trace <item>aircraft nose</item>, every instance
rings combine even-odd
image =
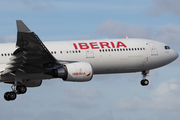
[[[179,54],[175,51],[173,49],[172,56],[173,61],[177,59],[179,56]]]

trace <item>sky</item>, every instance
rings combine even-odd
[[[4,93],[11,90],[9,84],[0,83],[0,112],[1,119],[14,120],[47,120],[51,119],[64,120],[179,120],[180,116],[180,77],[179,73],[180,69],[180,61],[178,58],[176,61],[166,66],[157,69],[151,70],[148,77],[147,77],[150,82],[149,86],[143,87],[139,84],[142,78],[141,72],[135,73],[100,75],[95,75],[91,81],[78,83],[74,82],[66,82],[60,79],[44,80],[41,86],[36,88],[29,88],[26,94],[18,96],[16,100],[8,102],[3,99]],[[16,25],[16,20],[21,20],[33,31],[39,36],[42,41],[59,41],[95,39],[112,38],[124,38],[127,36],[130,38],[142,38],[156,40],[167,44],[173,49],[180,53],[180,1],[178,0],[93,0],[89,1],[81,0],[38,0],[34,1],[30,0],[0,0],[0,43],[16,42],[16,36],[17,32]]]

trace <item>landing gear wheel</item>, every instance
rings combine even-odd
[[[21,85],[17,86],[17,88],[18,94],[22,94],[26,93],[27,89],[26,86],[22,85]]]
[[[11,100],[15,100],[16,98],[16,93],[14,92],[6,92],[4,95],[5,100],[10,101]]]
[[[141,80],[141,85],[143,86],[147,86],[149,83],[150,82],[146,79],[142,79],[144,80]]]
[[[146,71],[142,71],[143,78],[144,79],[140,81],[142,82],[140,82],[142,86],[146,86],[150,83],[149,82],[146,78],[148,76],[149,70],[144,70]]]
[[[21,85],[23,84],[16,82],[18,81],[14,81],[14,84],[11,86],[12,92],[6,92],[4,95],[4,99],[8,101],[13,100],[15,100],[17,96],[17,94],[22,94],[26,93],[27,89],[25,85]]]
[[[16,93],[14,92],[10,92],[10,100],[15,100],[16,98]]]
[[[6,92],[4,95],[4,99],[7,101],[10,101],[9,97],[10,93],[9,95],[10,92]]]

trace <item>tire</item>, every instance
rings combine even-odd
[[[10,92],[9,94],[10,100],[15,100],[16,98],[16,93],[14,92]]]
[[[147,86],[149,83],[150,82],[146,79],[142,79],[144,80],[141,80],[141,85],[143,86]]]
[[[150,83],[149,82],[146,78],[144,81],[145,86],[146,86]]]
[[[4,95],[4,98],[6,101],[10,101],[9,95],[10,97],[10,92],[6,92]]]
[[[14,100],[16,99],[16,93],[14,92],[6,92],[4,95],[4,99],[7,101]]]
[[[18,94],[22,94],[26,93],[27,89],[26,86],[22,85],[18,85],[20,86],[17,86]]]

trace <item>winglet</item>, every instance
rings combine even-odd
[[[21,21],[23,20],[16,20],[17,28],[18,32],[31,32],[29,28]]]

